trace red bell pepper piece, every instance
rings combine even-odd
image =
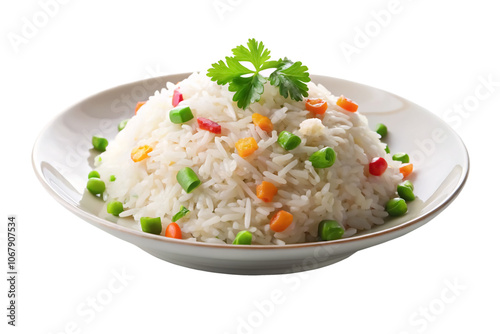
[[[200,117],[198,117],[197,120],[198,124],[200,129],[206,130],[215,134],[220,134],[221,132],[221,126],[217,123],[208,119]]]
[[[178,87],[176,90],[175,88],[172,99],[172,103],[173,107],[176,107],[182,100],[183,102],[183,95],[180,93]]]

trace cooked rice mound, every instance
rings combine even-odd
[[[125,208],[120,217],[133,216],[139,226],[140,217],[162,217],[163,231],[182,205],[190,210],[190,214],[176,222],[182,229],[183,239],[213,243],[232,243],[238,231],[247,230],[253,234],[253,244],[285,244],[317,241],[318,225],[323,219],[336,220],[345,228],[344,238],[383,223],[387,214],[384,208],[385,203],[394,196],[397,184],[403,179],[399,171],[401,163],[390,158],[378,134],[369,129],[366,118],[358,112],[347,112],[336,105],[337,98],[322,85],[308,84],[310,98],[321,98],[327,101],[329,107],[323,117],[317,118],[305,109],[305,102],[282,97],[276,87],[266,84],[261,100],[245,110],[238,108],[226,86],[220,86],[210,80],[205,73],[193,73],[190,77],[176,84],[170,83],[150,97],[96,161],[96,169],[105,181],[108,200],[122,201]],[[174,89],[179,89],[184,99],[179,105],[189,105],[195,118],[183,124],[173,124],[169,118]],[[191,167],[202,181],[201,185],[188,195],[176,181],[176,173],[184,167]],[[309,155],[326,146],[333,148],[337,156],[334,165],[328,168],[314,168],[308,160]],[[272,232],[269,223],[271,218],[280,208],[293,214],[293,223],[283,232]],[[285,129],[300,137],[303,142],[295,149],[288,152],[277,143],[278,134]],[[235,149],[235,142],[244,137],[253,137],[260,147],[248,157],[241,158]],[[256,196],[256,187],[263,181],[271,182],[279,189],[272,202],[265,203]],[[369,175],[368,163],[375,157],[384,157],[390,166],[382,176]],[[222,134],[215,134],[198,128],[196,117],[204,117],[222,125]],[[268,134],[252,123],[252,113],[258,113],[270,118],[275,129]],[[135,163],[131,158],[131,150],[144,144],[154,148],[147,159]],[[112,174],[117,178],[114,182],[107,181]]]

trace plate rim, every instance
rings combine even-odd
[[[40,162],[38,158],[40,142],[47,131],[57,120],[80,104],[101,95],[130,86],[138,85],[146,81],[155,80],[169,81],[168,77],[181,76],[186,78],[194,72],[185,72],[183,73],[175,73],[138,80],[112,87],[91,95],[71,105],[55,115],[40,131],[36,138],[32,149],[31,160],[33,168],[38,179],[45,189],[65,208],[77,216],[88,222],[92,221],[93,225],[102,229],[106,228],[113,229],[129,234],[133,237],[151,239],[158,242],[189,246],[196,246],[220,249],[251,249],[255,250],[313,248],[318,247],[359,243],[372,240],[377,241],[385,236],[395,234],[404,230],[412,231],[412,227],[417,228],[419,223],[424,223],[442,211],[455,200],[464,187],[468,178],[470,170],[470,158],[467,148],[462,139],[451,126],[436,115],[425,108],[405,98],[385,90],[361,83],[331,76],[310,74],[312,81],[316,78],[345,82],[351,85],[357,85],[369,89],[377,90],[396,97],[415,106],[437,120],[446,127],[448,131],[454,135],[462,147],[465,158],[465,165],[458,182],[448,196],[435,207],[423,215],[419,216],[395,226],[383,230],[337,240],[278,245],[249,245],[215,244],[196,241],[174,239],[147,233],[116,224],[85,211],[68,202],[51,187],[44,176],[40,166]],[[365,248],[375,245],[381,242],[373,242]],[[396,235],[395,238],[405,234]]]

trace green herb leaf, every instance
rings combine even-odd
[[[270,59],[270,51],[264,47],[263,42],[258,42],[254,39],[249,39],[247,48],[242,45],[238,46],[232,50],[235,59],[239,61],[250,61],[258,72],[266,61]]]
[[[259,101],[262,94],[264,90],[264,84],[266,80],[263,76],[258,73],[251,77],[240,77],[233,79],[233,80],[228,87],[229,91],[236,92],[232,100],[237,101],[238,107],[244,109],[248,107],[252,103]]]
[[[270,83],[279,88],[280,94],[286,98],[290,95],[290,98],[296,101],[301,101],[303,97],[307,97],[308,86],[304,83],[310,81],[309,75],[307,72],[308,68],[300,62],[293,62],[286,58],[283,60],[278,60],[279,66],[269,77]]]
[[[188,209],[181,205],[180,210],[180,211],[175,214],[172,218],[172,222],[175,222],[180,219],[187,215],[190,211]]]
[[[217,84],[223,85],[234,80],[234,79],[246,74],[250,74],[254,72],[253,71],[240,64],[238,61],[231,57],[226,57],[227,66],[221,59],[218,63],[212,64],[212,68],[209,69],[207,75],[212,78],[213,81],[217,81]]]
[[[264,84],[269,80],[271,84],[278,87],[281,95],[286,98],[290,95],[290,98],[296,101],[301,101],[303,97],[308,96],[308,89],[306,83],[310,81],[308,68],[300,62],[293,62],[286,58],[275,61],[270,60],[270,51],[264,47],[263,43],[259,42],[254,39],[249,39],[247,46],[241,45],[232,49],[233,57],[225,57],[226,62],[221,60],[211,66],[206,75],[221,85],[229,84],[228,90],[234,92],[233,101],[237,101],[238,108],[246,109],[252,103],[259,101],[264,89]],[[267,78],[261,75],[259,72],[271,68],[277,69]],[[250,69],[239,62],[248,62],[252,64],[255,69]]]

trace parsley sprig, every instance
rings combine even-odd
[[[211,79],[221,85],[229,83],[228,90],[234,92],[233,101],[237,101],[238,108],[246,109],[250,104],[259,101],[261,96],[264,91],[264,85],[268,80],[273,85],[279,88],[279,94],[286,98],[289,96],[295,101],[299,101],[308,96],[308,89],[306,82],[310,81],[308,70],[300,61],[294,62],[286,58],[277,60],[270,60],[270,51],[264,47],[263,43],[259,42],[254,39],[249,39],[246,48],[243,44],[232,49],[233,57],[225,57],[226,62],[221,60],[213,64],[207,74]],[[260,72],[264,70],[273,68],[275,69],[268,77],[264,77]],[[241,64],[241,62],[248,62],[252,64],[255,69],[251,69]]]

